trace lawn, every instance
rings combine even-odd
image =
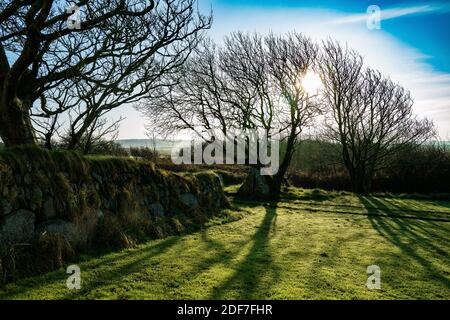
[[[215,224],[196,233],[147,242],[132,249],[101,256],[83,256],[76,262],[81,268],[82,290],[66,289],[67,276],[63,270],[19,281],[0,288],[0,299],[295,299],[450,299],[450,248],[448,240],[450,233],[450,202],[377,196],[358,197],[350,193],[292,189],[278,203],[246,202],[234,202],[235,209],[245,214],[240,220],[223,224]],[[381,267],[381,290],[369,290],[366,286],[367,276],[366,271],[369,264]]]

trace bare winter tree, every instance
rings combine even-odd
[[[326,122],[326,132],[327,136],[341,145],[343,162],[348,171],[354,191],[362,194],[370,190],[373,176],[377,169],[386,164],[385,160],[391,155],[406,146],[419,145],[433,137],[435,132],[433,123],[426,119],[420,120],[412,112],[413,101],[409,92],[399,85],[384,77],[377,71],[363,68],[363,59],[359,54],[333,41],[326,41],[323,46],[323,51],[320,63],[321,76],[324,83],[324,96],[329,107],[329,117]]]
[[[188,59],[184,65],[177,69],[177,73],[170,75],[168,82],[176,83],[175,86],[159,87],[159,94],[137,106],[140,111],[148,118],[149,130],[159,135],[165,136],[188,130],[192,132],[198,137],[205,141],[211,141],[210,132],[216,129],[226,133],[229,126],[233,123],[228,112],[232,108],[228,105],[233,102],[228,100],[226,94],[228,93],[227,86],[228,80],[226,75],[219,67],[217,47],[209,40],[205,40],[194,50],[194,54]]]
[[[162,89],[157,99],[146,101],[138,107],[148,118],[152,131],[156,129],[158,134],[176,133],[182,130],[188,130],[193,132],[204,141],[211,141],[213,132],[219,132],[224,135],[234,130],[243,129],[253,129],[258,127],[254,107],[258,100],[257,82],[251,77],[242,78],[242,73],[234,63],[231,45],[234,45],[234,41],[227,41],[226,48],[219,47],[207,38],[200,46],[196,48],[195,52],[179,70],[170,81],[177,82],[176,86]]]
[[[82,136],[78,145],[79,150],[84,154],[91,154],[93,147],[102,148],[102,144],[109,144],[114,143],[118,136],[119,132],[120,124],[125,118],[121,117],[117,120],[113,120],[109,121],[105,116],[94,119],[94,121],[86,131],[84,135]],[[70,138],[69,142],[73,140]]]
[[[273,192],[279,194],[282,183],[292,159],[300,135],[305,128],[311,125],[313,120],[321,113],[321,107],[317,95],[311,95],[305,91],[302,85],[302,81],[308,71],[311,72],[315,65],[318,53],[318,48],[309,38],[305,37],[302,34],[294,33],[284,37],[276,37],[272,35],[266,37],[267,51],[267,59],[269,67],[269,71],[275,92],[273,103],[277,103],[275,99],[280,98],[282,106],[279,110],[278,121],[279,121],[278,130],[282,135],[286,142],[286,146],[280,166],[279,170],[273,178],[272,185]]]
[[[38,142],[42,145],[47,149],[53,149],[54,145],[56,142],[56,138],[60,129],[62,125],[59,121],[59,113],[51,116],[43,118],[36,118],[32,119],[37,137]]]
[[[160,94],[160,98],[141,104],[139,108],[149,118],[152,128],[159,127],[164,129],[166,133],[172,130],[188,129],[193,131],[205,141],[212,140],[208,133],[218,129],[225,136],[229,131],[254,129],[263,131],[269,139],[277,135],[287,139],[288,143],[280,169],[277,174],[269,178],[270,193],[275,196],[280,192],[281,183],[288,167],[298,137],[304,127],[308,125],[319,110],[315,97],[308,96],[301,85],[301,81],[308,69],[312,68],[318,51],[316,46],[308,39],[299,34],[294,34],[284,37],[252,35],[236,32],[225,38],[223,46],[218,47],[210,41],[205,41],[179,72],[177,85]]]
[[[11,0],[0,3],[0,135],[7,146],[36,143],[35,134],[30,118],[30,109],[37,116],[49,116],[84,102],[87,111],[80,122],[80,133],[74,138],[79,139],[100,114],[123,103],[135,102],[141,95],[159,85],[158,80],[161,75],[182,63],[196,43],[199,32],[210,26],[211,18],[196,13],[194,0],[127,0],[105,1],[101,0],[77,1],[73,4],[81,9],[81,28],[68,28],[67,21],[72,12],[66,10],[72,6],[68,1],[21,1]],[[68,104],[61,105],[52,100],[54,96],[49,94],[50,89],[69,93],[64,98]]]

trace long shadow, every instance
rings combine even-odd
[[[426,233],[435,240],[447,241],[447,235],[448,229],[445,223],[435,221],[432,219],[426,219],[426,216],[421,219],[416,220],[415,222],[411,221],[399,224],[399,227],[403,229],[411,229],[411,233],[415,229],[420,230],[424,233]],[[391,202],[385,203],[385,201],[374,197],[366,196],[359,196],[360,200],[366,208],[370,208],[379,210],[390,217],[391,213],[389,206]],[[409,219],[403,219],[394,215],[393,214],[391,220],[394,221],[411,220]],[[406,205],[402,205],[401,207],[403,211],[407,212],[408,208]],[[429,245],[431,245],[429,239],[425,238],[419,240],[429,242]],[[445,236],[440,236],[435,232],[438,231],[442,232]],[[398,208],[400,205],[393,205],[394,208]],[[450,220],[443,219],[446,222],[450,222]],[[425,223],[421,223],[420,220],[427,222]],[[431,233],[430,229],[434,230]],[[421,237],[418,234],[417,237]],[[378,208],[383,208],[381,209],[376,209]]]
[[[435,233],[438,231],[448,233],[448,229],[442,227],[438,228],[434,228],[435,224],[429,221],[405,219],[390,217],[379,217],[369,215],[368,218],[375,230],[409,257],[417,262],[428,272],[432,274],[433,278],[438,280],[447,287],[450,288],[450,279],[443,275],[443,271],[435,267],[431,261],[418,252],[417,248],[427,252],[431,251],[444,259],[447,265],[450,265],[449,252],[449,247],[445,238]],[[384,205],[374,197],[368,197],[360,196],[359,198],[362,204],[367,208],[371,208]],[[414,230],[418,229],[422,230],[426,229],[428,236],[426,237],[419,234]],[[435,245],[436,240],[442,244],[442,247]],[[429,225],[429,229],[424,227]],[[434,239],[433,243],[430,239]]]
[[[416,223],[402,224],[403,227],[408,228],[419,230],[423,233],[427,234],[432,238],[437,239],[446,243],[448,238],[447,235],[448,229],[444,228],[445,224],[428,219],[425,225],[429,227],[427,229],[423,224],[418,222]],[[386,201],[385,199],[382,199],[371,197],[365,200],[369,203],[373,203],[377,205],[381,204],[385,206],[385,210],[389,212],[389,207],[390,205],[400,210],[407,211],[411,208],[404,203],[400,204],[399,203]],[[436,233],[437,229],[443,232],[445,236],[440,236]],[[433,232],[429,231],[433,228]],[[424,239],[422,240],[426,241],[429,239]]]
[[[82,290],[76,292],[68,290],[62,298],[67,299],[75,299],[95,289],[114,283],[120,283],[121,279],[132,273],[138,272],[142,267],[144,261],[163,253],[173,246],[179,241],[179,237],[174,236],[159,242],[151,247],[146,246],[137,250],[128,250],[118,255],[114,255],[110,258],[102,259],[97,263],[80,263],[83,280],[83,273],[94,273],[100,277],[96,278],[91,276],[89,280],[84,281],[82,285]],[[41,287],[45,287],[60,282],[64,287],[68,275],[62,270],[60,270],[41,276],[42,281],[37,282],[35,278],[24,279],[17,282],[15,287],[11,290],[0,291],[0,299],[8,299],[31,290],[37,290]],[[110,264],[117,260],[122,261],[126,259],[128,263],[120,264],[116,267],[111,268]],[[103,271],[101,266],[110,268],[107,270]]]
[[[414,229],[419,229],[429,234],[431,238],[439,238],[446,241],[446,237],[441,237],[435,232],[438,231],[445,233],[448,233],[448,228],[445,227],[445,222],[438,222],[431,220],[418,220],[402,219],[402,217],[395,217],[399,219],[394,218],[389,219],[399,225],[397,226],[404,231],[407,230],[410,232],[404,236],[411,236],[409,233],[414,233]],[[370,207],[371,208],[384,207],[382,210],[385,214],[390,215],[389,209],[383,200],[374,197],[364,196],[359,196],[360,200],[366,208]],[[419,240],[423,243],[425,243],[429,246],[433,246],[429,239],[422,237],[418,234],[414,234],[414,237],[410,240]],[[407,211],[408,207],[404,205],[402,205],[403,210]],[[398,207],[398,205],[394,205],[394,207]],[[429,228],[425,228],[426,225]],[[430,231],[432,228],[433,232]],[[391,204],[390,202],[387,204]]]
[[[434,201],[440,205],[440,206],[450,209],[450,201],[446,200],[436,200]]]
[[[271,206],[267,206],[265,215],[261,224],[256,232],[251,239],[253,243],[249,252],[237,267],[234,272],[225,282],[214,288],[210,298],[215,299],[219,299],[223,297],[225,293],[229,291],[234,287],[240,288],[240,299],[253,299],[257,298],[256,292],[259,286],[262,277],[268,272],[274,272],[275,283],[280,276],[275,266],[271,265],[273,259],[268,245],[270,233],[274,225],[276,218],[276,207]]]
[[[162,254],[179,242],[180,237],[176,236],[173,236],[145,250],[140,251],[139,255],[135,254],[131,260],[112,269],[98,272],[102,270],[96,270],[96,274],[99,274],[99,277],[91,280],[84,284],[82,289],[79,293],[72,291],[65,295],[64,299],[75,299],[79,296],[97,289],[114,284],[120,284],[122,279],[131,274],[140,272],[144,266],[145,262],[149,262],[150,259]]]

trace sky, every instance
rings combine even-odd
[[[212,9],[214,21],[212,27],[207,34],[219,43],[225,35],[237,30],[265,33],[271,32],[282,33],[293,31],[301,32],[319,42],[330,37],[348,45],[363,55],[366,66],[378,69],[383,73],[409,90],[414,100],[414,111],[421,117],[428,117],[435,122],[441,139],[450,141],[450,0],[394,0],[388,1],[372,0],[243,0],[199,0],[199,10],[207,14]],[[119,139],[134,139],[145,138],[145,119],[130,106],[124,106],[112,112],[111,116],[117,118],[124,113],[127,117],[121,126]],[[368,28],[367,22],[368,16],[367,12],[370,5],[375,5],[381,10],[379,28]]]

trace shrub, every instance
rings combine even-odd
[[[100,250],[115,249],[120,249],[132,247],[134,245],[134,241],[127,235],[125,233],[122,226],[117,217],[111,216],[105,216],[99,219],[96,230],[93,243],[93,247]]]
[[[153,149],[146,147],[130,147],[129,150],[129,155],[133,156],[134,157],[139,158],[150,161],[156,161],[159,157],[159,153],[154,149]]]
[[[385,161],[383,168],[377,171],[372,182],[372,191],[377,192],[412,193],[450,193],[450,151],[449,144],[435,143],[421,146],[413,146],[393,155]],[[346,171],[341,162],[337,146],[333,144],[317,141],[309,141],[300,143],[295,154],[287,177],[293,186],[305,188],[320,188],[328,190],[351,190],[350,180]]]
[[[12,281],[18,278],[51,271],[63,267],[64,262],[72,258],[75,253],[68,241],[63,236],[44,234],[37,235],[29,244],[17,244],[0,247],[0,284]]]

